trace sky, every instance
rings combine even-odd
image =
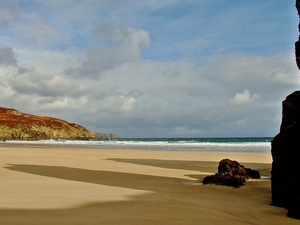
[[[294,1],[278,0],[251,0],[243,1],[221,0],[38,0],[0,0],[0,106],[17,109],[23,112],[46,116],[56,117],[82,125],[93,131],[116,133],[121,137],[263,137],[274,137],[279,131],[282,113],[281,105],[286,96],[299,89],[299,73],[295,63],[294,43],[298,38],[298,18]]]

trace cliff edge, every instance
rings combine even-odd
[[[19,111],[15,109],[0,107],[0,139],[5,140],[37,140],[54,139],[77,140],[82,140],[95,139],[97,138],[96,134],[90,131],[84,127],[80,125],[56,118],[43,116],[39,116],[25,113]]]

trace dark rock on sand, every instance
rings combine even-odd
[[[259,171],[253,170],[249,168],[246,168],[242,165],[235,161],[228,159],[224,159],[219,162],[218,171],[215,175],[211,175],[204,178],[203,183],[204,184],[215,183],[213,184],[222,185],[236,187],[242,186],[246,180],[251,179],[258,179],[261,177]]]
[[[273,160],[272,165],[271,181],[272,195],[272,205],[288,208],[288,216],[295,218],[300,219],[300,169],[299,162],[300,140],[300,91],[297,91],[286,97],[282,104],[282,123],[280,129],[280,133],[276,135],[271,144],[273,149],[271,151]]]

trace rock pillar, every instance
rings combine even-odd
[[[288,209],[288,216],[295,218],[300,219],[300,165],[298,160],[300,151],[300,91],[297,91],[286,97],[282,104],[282,122],[279,134],[275,136],[272,142],[272,150],[271,150],[273,159],[272,166],[271,182],[272,194],[272,204],[276,206],[284,207]]]
[[[296,91],[287,97],[282,103],[282,121],[279,134],[275,136],[272,142],[272,149],[271,151],[273,160],[272,165],[271,181],[272,197],[272,204],[276,206],[284,207],[288,209],[288,216],[293,218],[300,219],[300,165],[298,160],[300,151],[300,91]],[[298,40],[295,44],[295,55],[297,67],[300,71],[300,37],[299,35]],[[298,12],[298,16],[300,19],[300,0],[296,0],[296,7]],[[300,32],[300,22],[298,26],[299,34]]]

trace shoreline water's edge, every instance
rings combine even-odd
[[[271,138],[155,138],[135,138],[131,139],[126,139],[99,140],[97,141],[93,140],[89,141],[71,140],[51,140],[29,141],[24,141],[12,140],[0,142],[0,146],[30,146],[34,147],[38,146],[47,147],[64,147],[68,148],[72,147],[76,148],[80,147],[98,149],[108,148],[109,149],[135,149],[154,150],[161,151],[159,150],[176,151],[215,151],[238,152],[270,152],[271,146]]]

